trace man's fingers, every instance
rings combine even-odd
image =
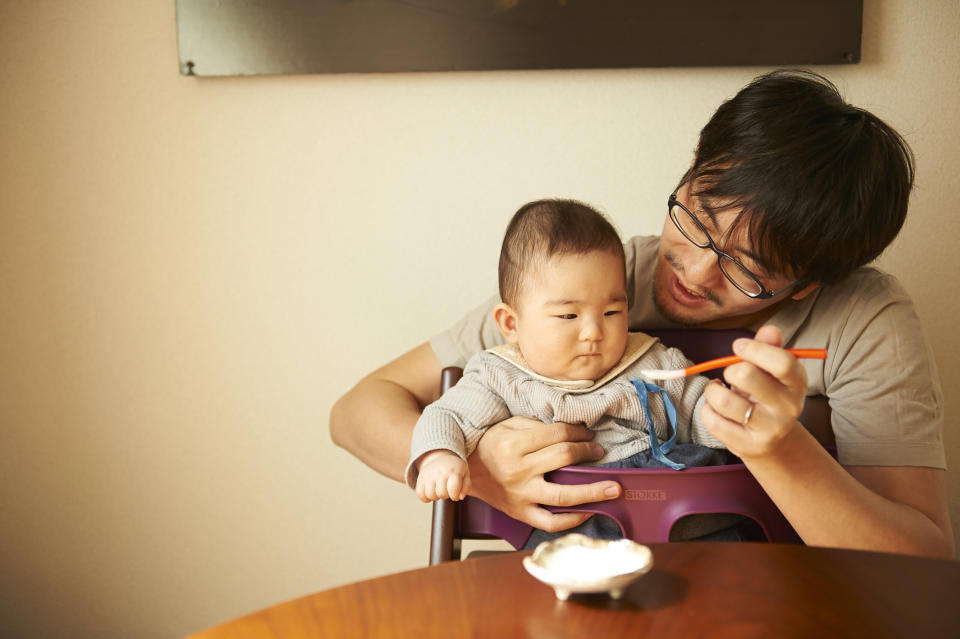
[[[791,355],[785,355],[792,360],[791,364],[798,369],[799,374],[789,376],[795,380],[794,385],[788,384],[784,378],[779,379],[751,364],[741,363],[732,365],[724,372],[724,379],[735,389],[745,391],[753,402],[761,404],[775,412],[797,418],[802,410],[803,400],[807,386],[805,372]],[[735,419],[735,413],[727,413],[720,409],[724,413]]]
[[[741,338],[734,342],[734,352],[745,361],[771,376],[787,387],[806,389],[807,383],[806,371],[793,355],[777,346],[758,341]],[[730,366],[725,372],[724,377],[730,384],[736,384],[726,374],[746,376],[751,367],[737,364]]]
[[[722,384],[710,382],[704,391],[707,403],[715,412],[734,422],[743,423],[749,410],[753,403],[746,397],[732,389],[725,388]]]
[[[602,447],[592,442],[560,442],[532,451],[525,456],[525,460],[531,469],[535,470],[538,475],[566,466],[595,461],[601,458],[604,452]]]
[[[744,362],[751,364],[756,368],[763,371],[783,384],[791,387],[806,386],[805,370],[798,363],[796,357],[783,349],[755,342],[752,342],[750,346],[742,349]],[[742,364],[735,364],[727,368],[739,367],[742,371],[748,368]]]
[[[701,410],[701,419],[709,432],[718,440],[724,443],[730,452],[741,457],[741,452],[745,446],[749,444],[749,438],[743,426],[718,413],[710,403],[705,403]]]
[[[727,447],[730,452],[742,459],[767,455],[771,453],[790,430],[790,423],[802,428],[797,421],[782,422],[783,416],[770,412],[768,408],[762,404],[754,404],[750,414],[750,419],[745,421],[746,413],[743,417],[731,415],[729,410],[718,407],[718,403],[709,397],[701,409],[701,419],[707,430]]]
[[[617,498],[623,492],[621,487],[616,481],[603,481],[585,484],[560,485],[540,479],[536,488],[537,497],[536,502],[544,505],[565,507],[600,501],[604,501]]]
[[[593,432],[589,429],[582,425],[573,425],[558,422],[547,424],[528,418],[515,417],[500,423],[513,431],[513,436],[508,439],[512,454],[525,455],[555,444],[569,442],[589,442],[593,437]]]
[[[592,513],[553,513],[543,508],[533,505],[531,505],[524,510],[522,520],[536,528],[549,532],[558,532],[569,529],[581,524],[592,516]]]
[[[760,342],[778,347],[782,345],[782,335],[779,328],[772,325],[764,325],[754,334],[754,340]]]

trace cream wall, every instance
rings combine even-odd
[[[178,75],[174,2],[0,3],[0,215],[0,631],[4,636],[172,638],[283,599],[426,563],[429,513],[406,489],[375,474],[330,443],[326,422],[330,406],[362,374],[443,328],[493,290],[496,254],[503,225],[519,203],[545,195],[586,199],[609,213],[625,236],[659,231],[666,195],[689,160],[697,132],[718,104],[764,68],[197,79]],[[960,162],[960,5],[955,0],[920,2],[866,1],[862,64],[824,69],[854,102],[872,109],[904,133],[919,158],[917,188],[903,235],[881,260],[914,293],[946,385],[952,516],[960,529],[960,436],[956,433],[960,380],[954,279],[959,271],[956,172]]]

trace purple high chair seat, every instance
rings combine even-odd
[[[579,484],[607,480],[617,481],[624,488],[621,498],[569,507],[546,507],[553,512],[588,512],[611,517],[620,527],[626,537],[642,543],[668,542],[671,528],[681,519],[691,515],[726,513],[741,515],[757,523],[769,542],[800,543],[799,537],[743,464],[733,463],[726,465],[688,468],[684,470],[638,468],[634,469],[601,468],[590,466],[568,466],[546,474],[546,480],[560,484]],[[523,548],[532,531],[532,526],[516,520],[476,498],[470,497],[461,502],[445,500],[434,502],[430,564],[460,558],[460,540],[465,539],[503,539],[517,549]],[[665,345],[680,348],[691,361],[698,362],[731,354],[731,342],[738,337],[753,337],[751,332],[740,330],[707,330],[669,329],[646,332],[659,338]],[[808,397],[801,422],[823,442],[831,436],[829,408],[824,397]],[[459,368],[444,369],[442,384],[444,391],[455,383],[462,372]],[[722,369],[706,374],[712,377],[720,377]]]

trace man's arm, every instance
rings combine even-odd
[[[914,467],[841,467],[797,421],[806,389],[806,374],[795,358],[778,348],[781,339],[777,330],[765,328],[757,333],[757,339],[735,345],[735,350],[746,362],[728,368],[724,378],[741,393],[711,383],[703,413],[704,424],[734,453],[738,455],[807,544],[944,557],[953,557],[953,537],[947,507],[944,470]],[[750,401],[757,403],[746,425],[742,422]]]
[[[425,342],[367,375],[333,405],[330,416],[330,430],[333,441],[378,472],[397,481],[403,481],[403,473],[409,457],[412,432],[423,408],[439,397],[441,366],[429,344]]]
[[[574,486],[563,486],[546,482],[543,474],[566,465],[599,459],[603,453],[601,446],[591,443],[592,432],[582,425],[546,424],[525,418],[513,417],[489,429],[470,458],[471,493],[511,516],[544,530],[557,531],[578,525],[588,516],[578,513],[552,514],[537,504],[566,506],[614,498],[620,494],[620,484],[610,481]],[[441,366],[429,344],[424,343],[369,374],[333,405],[330,417],[331,436],[334,442],[380,473],[403,482],[403,472],[409,457],[412,432],[424,406],[435,400],[439,394]]]
[[[911,467],[841,467],[799,424],[772,453],[743,461],[808,545],[829,546],[950,558],[954,555],[952,531],[946,503],[945,472],[938,469]]]

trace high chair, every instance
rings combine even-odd
[[[671,529],[677,521],[693,514],[730,513],[747,517],[756,523],[769,542],[800,543],[799,537],[743,464],[733,463],[727,465],[689,468],[681,471],[669,469],[617,469],[586,466],[569,466],[546,474],[546,480],[561,484],[590,483],[603,480],[616,480],[623,488],[622,496],[614,500],[564,507],[546,507],[553,512],[590,512],[611,517],[620,527],[626,537],[642,543],[668,542]],[[469,497],[460,502],[441,500],[434,502],[430,556],[430,565],[460,558],[461,539],[502,539],[521,550],[533,530],[531,526],[511,518],[477,498]],[[698,362],[731,354],[731,342],[738,337],[753,337],[751,332],[740,330],[721,330],[666,329],[646,332],[659,338],[665,345],[680,348],[691,361]],[[824,445],[831,446],[830,412],[825,396],[807,397],[801,421]],[[462,370],[452,367],[444,369],[441,383],[444,391],[459,380]],[[707,376],[720,377],[722,370],[710,371]]]

